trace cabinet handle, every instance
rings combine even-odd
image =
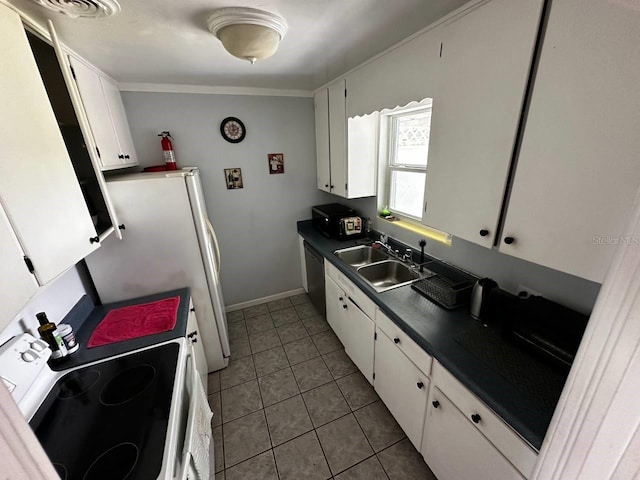
[[[190,310],[191,312],[195,312],[195,308],[191,308]]]
[[[472,421],[477,424],[481,421],[481,416],[479,414],[475,413],[471,415],[471,417]]]
[[[330,189],[334,189],[334,185],[330,185]]]
[[[187,338],[192,339],[192,338],[197,336],[197,331],[194,331],[192,332],[188,334],[187,333]]]
[[[485,229],[481,229],[479,232],[480,236],[485,237],[489,234],[489,230]]]
[[[339,301],[342,302],[344,301],[344,299],[341,295],[341,297],[339,297]]]
[[[510,236],[508,236],[504,238],[504,243],[505,243],[509,245],[514,243],[515,242],[515,238]]]
[[[325,184],[325,188],[328,188],[329,186],[329,184]]]
[[[347,309],[348,307],[348,305],[347,304],[343,304],[343,309]]]
[[[121,230],[125,230],[126,229],[126,225],[125,224],[121,224],[117,227]]]
[[[439,409],[440,403],[440,402],[436,400],[435,399],[432,403],[433,407],[437,409],[438,407]]]
[[[124,156],[125,159],[130,159],[130,155],[127,154],[125,155]]]
[[[94,237],[90,237],[89,240],[91,244],[95,243],[99,243],[100,241],[99,235]]]
[[[422,382],[417,382],[417,384],[416,384],[419,389],[423,389],[424,387],[424,383]]]
[[[197,337],[196,337],[192,339],[192,343],[196,343],[198,342]]]
[[[400,339],[397,337],[396,336],[393,340],[395,344],[400,344]]]
[[[119,159],[123,159],[126,157],[122,154],[119,154],[118,157]]]

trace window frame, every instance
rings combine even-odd
[[[384,119],[387,123],[386,129],[387,135],[385,152],[386,160],[384,164],[385,186],[384,203],[391,212],[396,216],[409,221],[422,223],[422,215],[416,216],[391,207],[391,198],[393,187],[393,172],[405,172],[420,173],[424,175],[424,181],[423,190],[426,185],[426,180],[428,172],[428,157],[426,167],[402,164],[395,161],[397,157],[397,126],[398,120],[404,117],[413,116],[419,113],[428,113],[432,114],[432,99],[427,99],[417,105],[407,108],[397,109],[384,113]]]

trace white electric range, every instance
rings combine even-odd
[[[58,372],[52,371],[47,364],[51,352],[44,342],[28,334],[23,334],[12,339],[0,348],[0,375],[60,476],[62,480],[208,480],[213,450],[210,425],[211,413],[195,365],[195,356],[191,344],[180,338]]]

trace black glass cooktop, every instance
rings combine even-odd
[[[30,424],[62,480],[149,480],[157,478],[161,469],[179,349],[179,344],[169,344],[73,371],[58,381],[32,419]]]

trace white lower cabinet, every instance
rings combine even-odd
[[[206,395],[208,394],[207,387],[208,384],[207,379],[208,371],[207,362],[201,337],[194,306],[192,301],[190,301],[189,312],[186,333],[187,342],[192,344],[195,357],[195,365],[203,386]]]
[[[432,386],[425,425],[421,453],[439,480],[470,478],[481,480],[520,480],[531,476],[537,457],[536,451],[509,426],[488,407],[483,403],[438,362],[434,362],[432,373]]]
[[[422,447],[423,457],[439,480],[481,479],[492,480],[522,480],[523,478],[518,471],[482,434],[472,423],[438,388],[434,386],[430,398]]]
[[[375,324],[367,312],[376,310],[372,302],[351,282],[334,267],[325,261],[325,282],[327,321],[344,346],[347,354],[369,382],[373,384]]]
[[[378,327],[375,345],[375,371],[374,388],[416,449],[420,449],[430,380],[428,376],[418,369],[400,349],[398,345]]]

